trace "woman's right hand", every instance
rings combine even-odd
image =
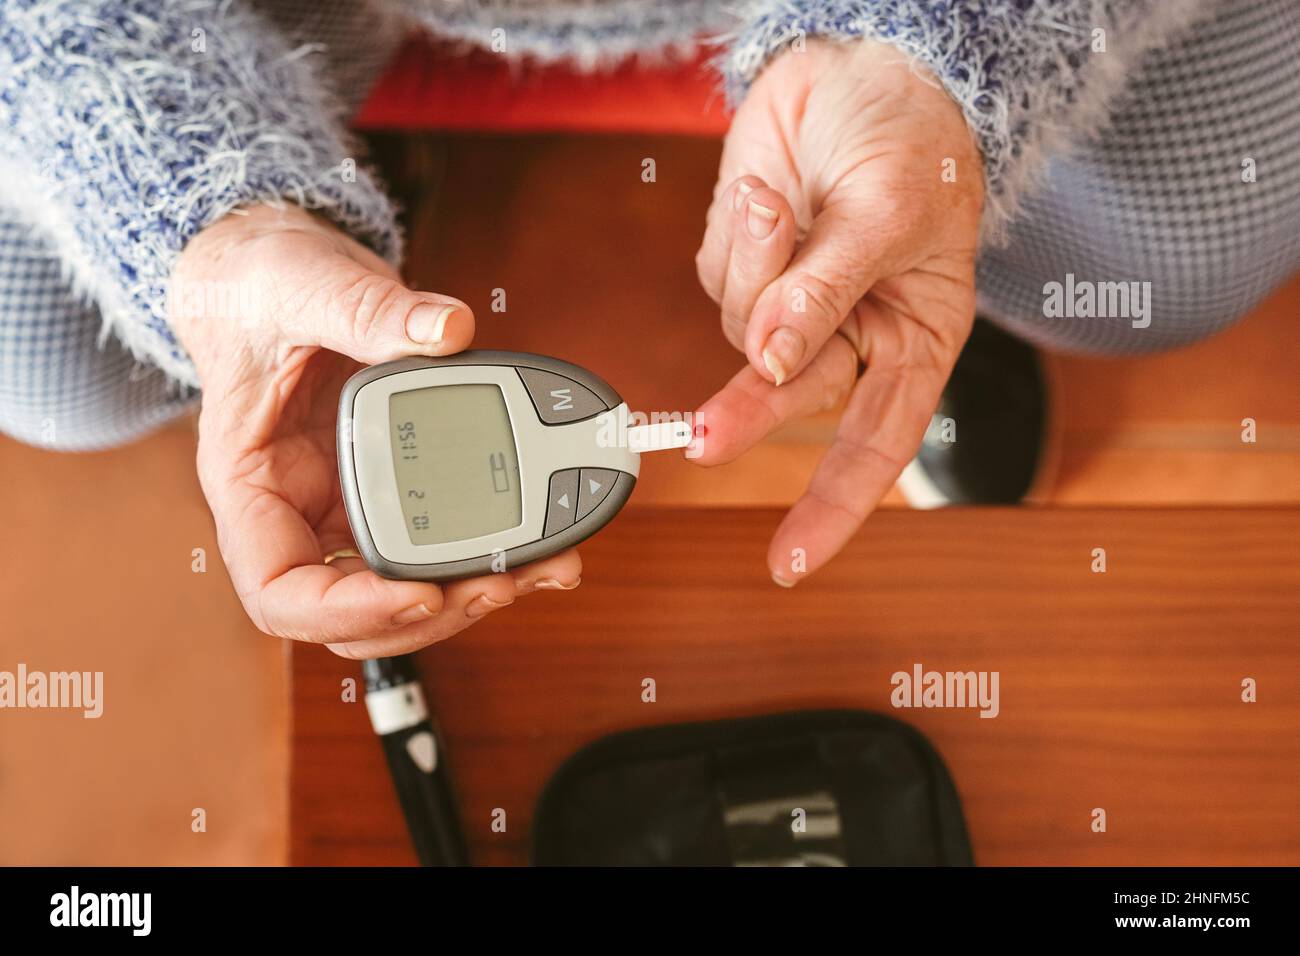
[[[338,655],[358,659],[406,653],[448,637],[519,596],[539,589],[571,589],[579,583],[582,563],[573,549],[521,568],[446,584],[383,580],[356,557],[326,558],[355,547],[341,499],[335,445],[336,406],[343,383],[358,367],[411,355],[449,355],[469,346],[475,317],[457,298],[409,290],[385,262],[333,226],[295,206],[259,207],[228,215],[190,240],[173,271],[167,306],[172,327],[194,362],[204,391],[199,420],[198,474],[215,520],[220,548],[238,595],[254,624],[270,635],[325,644]]]

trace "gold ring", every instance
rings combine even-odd
[[[353,548],[344,548],[330,552],[324,556],[324,563],[327,565],[331,564],[334,560],[342,558],[361,558],[360,552]]]

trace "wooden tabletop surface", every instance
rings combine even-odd
[[[647,725],[812,708],[847,707],[890,713],[920,728],[944,755],[961,795],[979,864],[1300,865],[1300,510],[1133,510],[987,509],[878,513],[837,561],[790,592],[770,584],[762,559],[780,512],[754,509],[676,510],[633,506],[582,548],[586,570],[578,591],[534,595],[421,656],[427,690],[444,732],[473,860],[481,864],[525,863],[533,804],[550,773],[579,747],[610,732]],[[414,862],[381,754],[361,704],[342,701],[342,682],[360,669],[319,647],[297,646],[292,655],[291,854],[296,864],[402,864]],[[1000,714],[984,720],[972,709],[892,709],[890,677],[917,664],[927,670],[999,672]],[[1107,572],[1092,572],[1094,548],[1106,549]],[[656,680],[656,702],[642,702],[642,680]],[[1094,808],[1106,810],[1106,833],[1092,832]],[[1257,683],[1257,703],[1242,702],[1247,677]],[[496,808],[506,810],[504,834],[490,827]]]

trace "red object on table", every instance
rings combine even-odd
[[[569,66],[520,63],[479,49],[465,50],[413,37],[403,47],[373,89],[352,124],[362,130],[429,130],[513,132],[584,132],[676,134],[715,137],[725,133],[727,121],[716,72],[707,66],[707,53],[690,62],[657,65],[631,64],[584,74]]]

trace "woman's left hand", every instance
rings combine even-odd
[[[789,586],[836,555],[883,497],[917,449],[975,315],[974,267],[983,194],[982,162],[959,108],[934,80],[918,72],[896,48],[874,42],[845,44],[811,40],[804,51],[785,51],[765,67],[737,113],[727,136],[718,181],[697,263],[701,283],[720,307],[724,332],[749,363],[696,413],[707,435],[698,440],[689,457],[704,466],[731,461],[788,420],[835,406],[849,393],[835,441],[771,541],[767,565],[777,583]]]

